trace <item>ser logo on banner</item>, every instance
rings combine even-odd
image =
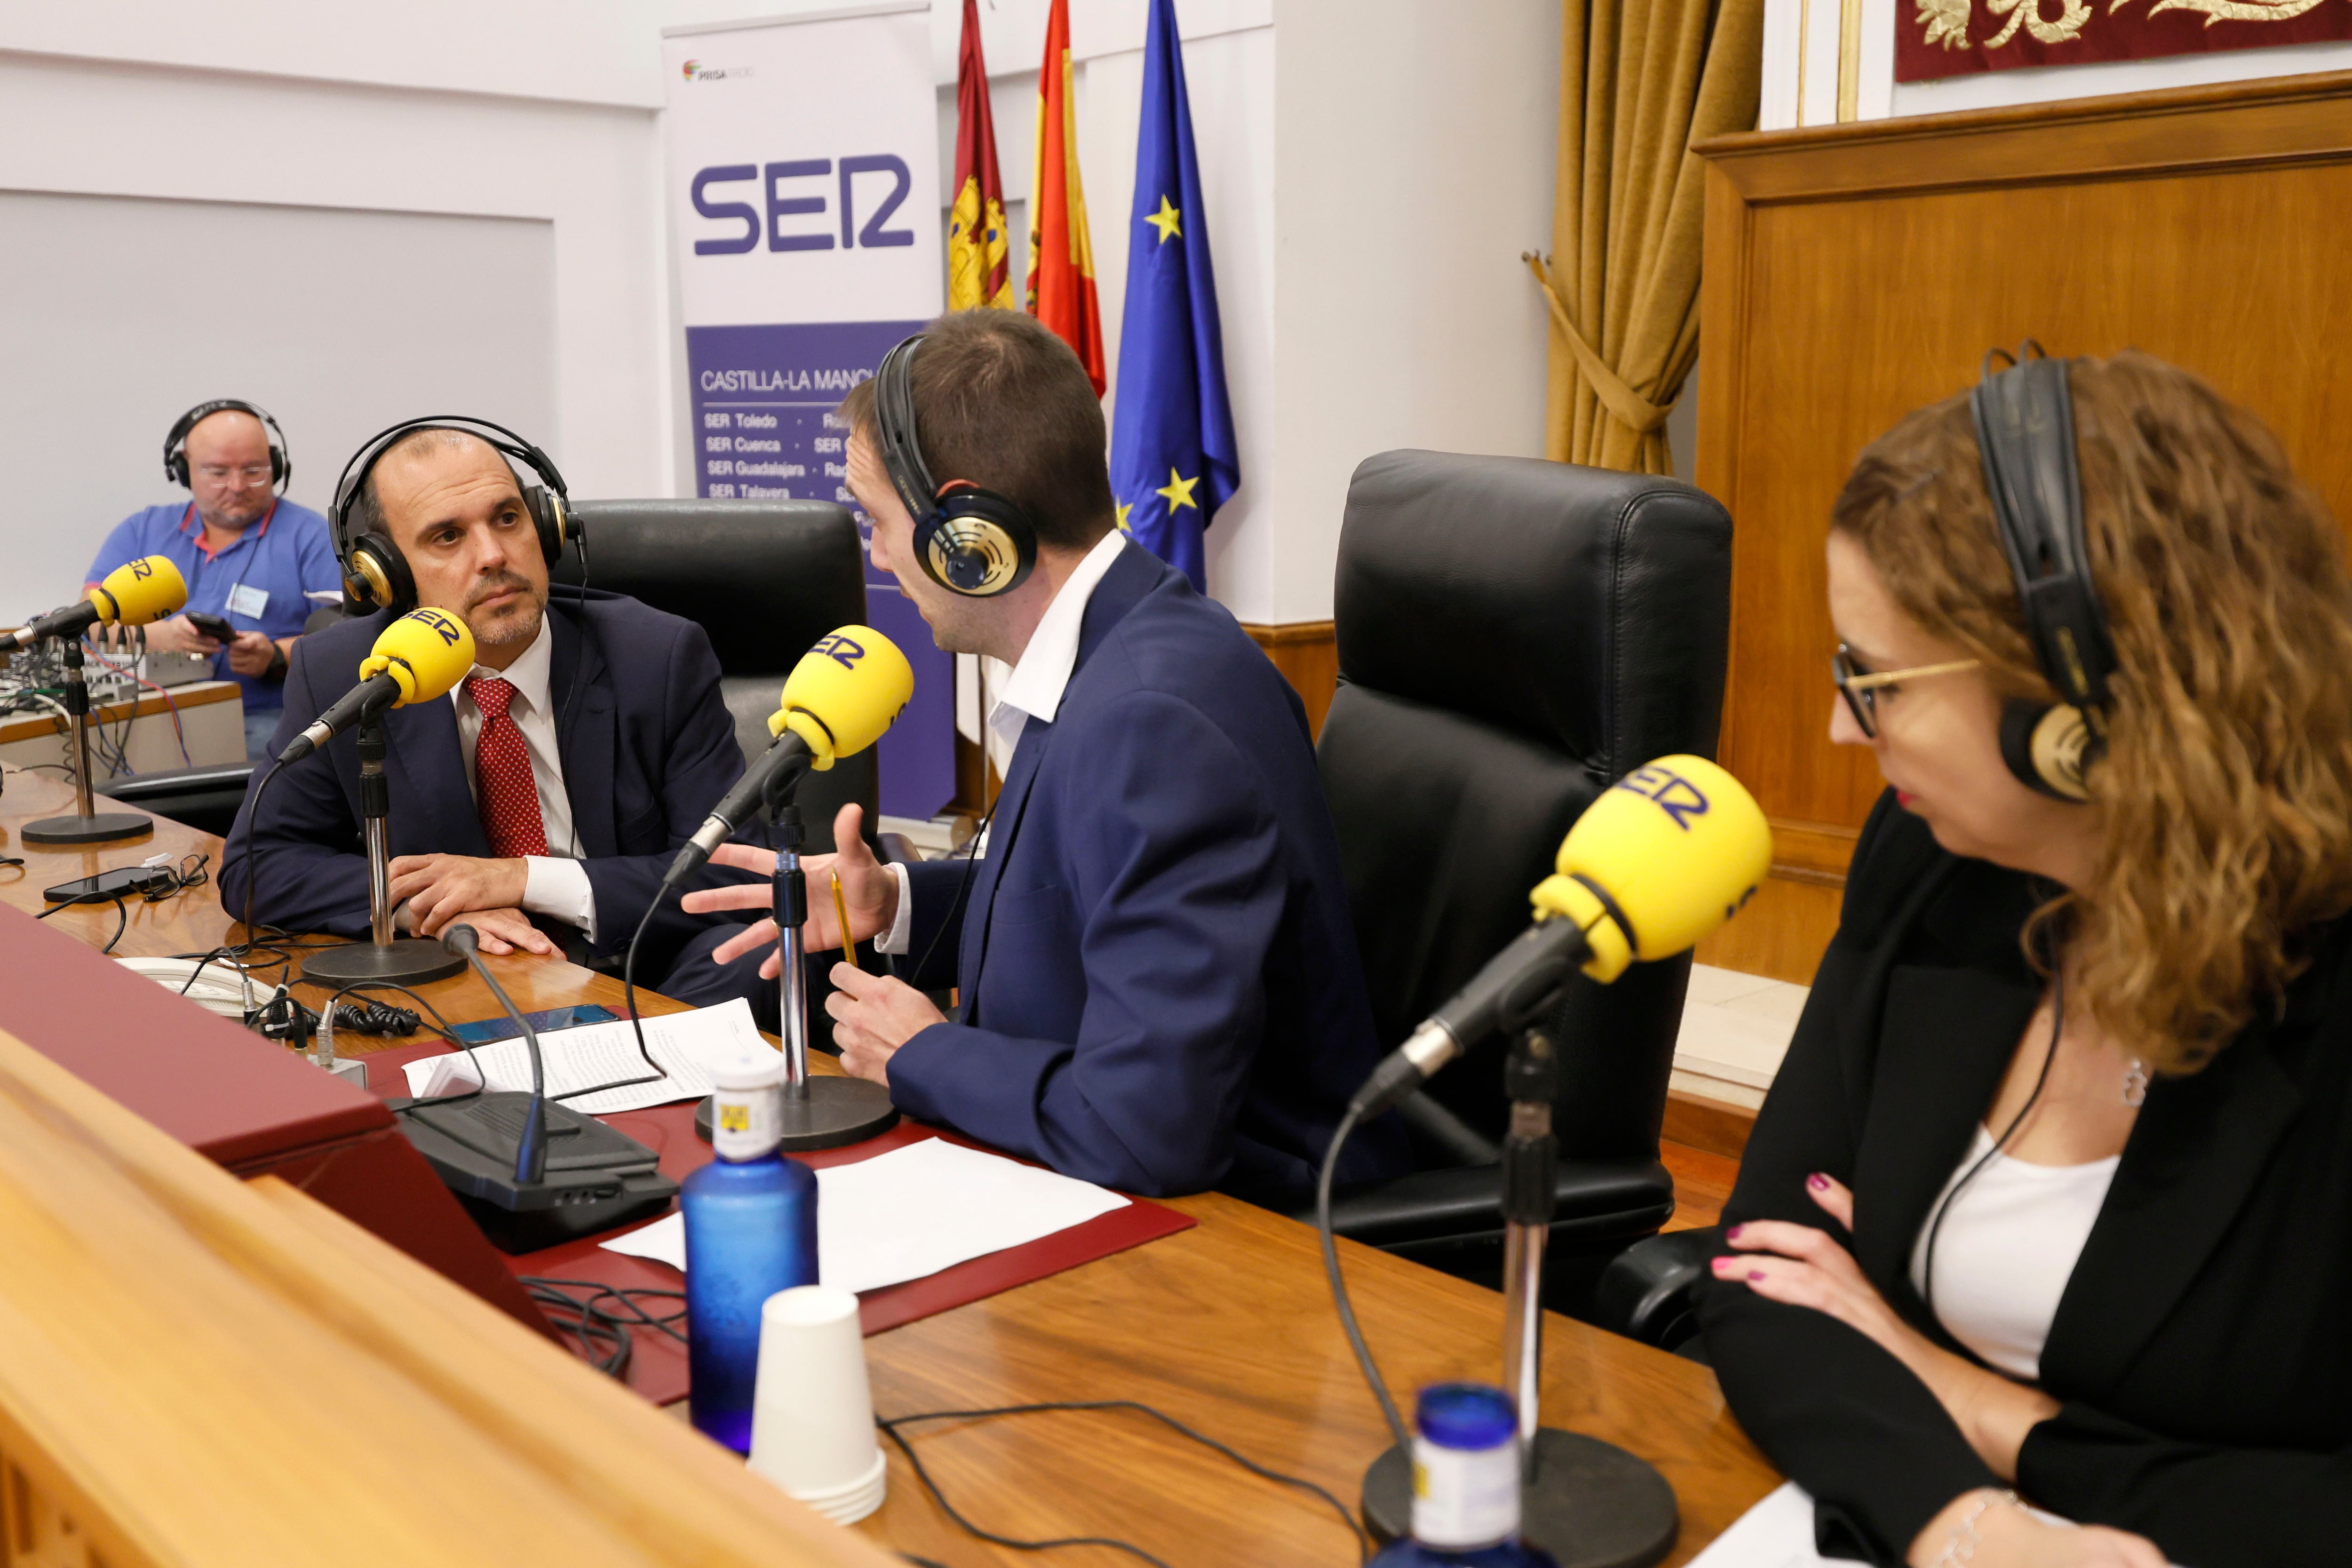
[[[689,191],[694,208],[705,218],[743,225],[741,234],[695,239],[697,256],[744,254],[759,248],[763,234],[770,252],[835,249],[835,234],[810,230],[785,231],[782,219],[824,214],[828,205],[826,195],[782,195],[785,183],[808,181],[835,174],[835,159],[820,158],[770,163],[712,165],[696,172]],[[912,174],[907,163],[894,153],[842,157],[838,162],[839,245],[843,249],[910,247],[916,242],[912,228],[886,229],[909,194]],[[893,183],[860,226],[856,217],[857,175],[884,174],[893,176]],[[766,216],[748,202],[712,200],[711,186],[757,181],[762,193]]]

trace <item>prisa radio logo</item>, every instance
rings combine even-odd
[[[688,81],[709,81],[750,78],[755,73],[751,66],[721,67],[707,66],[697,60],[689,59],[684,62],[682,68],[683,79]]]

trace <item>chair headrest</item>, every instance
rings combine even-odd
[[[585,534],[588,585],[628,596],[704,626],[725,674],[761,675],[786,672],[826,631],[866,619],[863,556],[856,522],[846,509],[824,500],[582,500],[572,505]],[[556,582],[578,585],[582,580],[578,558],[569,552],[551,574]]]
[[[1731,521],[1718,501],[1680,480],[1529,459],[1397,449],[1365,459],[1351,480],[1336,568],[1336,640],[1342,680],[1468,715],[1558,748],[1608,778],[1672,751],[1712,755],[1719,726],[1727,647]]]

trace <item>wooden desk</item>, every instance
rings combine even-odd
[[[1213,1193],[1171,1202],[1200,1221],[1197,1228],[882,1334],[866,1342],[877,1407],[884,1415],[1049,1401],[1129,1398],[1151,1405],[1275,1468],[1311,1478],[1353,1504],[1363,1468],[1387,1442],[1377,1409],[1361,1385],[1327,1294],[1311,1228]],[[1349,1535],[1321,1504],[1240,1471],[1136,1415],[1089,1412],[937,1424],[909,1433],[948,1495],[980,1524],[1013,1535],[1117,1534],[1177,1564],[1352,1562]],[[1779,1480],[1737,1427],[1706,1369],[1555,1315],[1547,1321],[1547,1420],[1620,1443],[1660,1466],[1681,1500],[1683,1531],[1669,1564],[1685,1562]],[[1349,1242],[1341,1250],[1364,1329],[1399,1395],[1440,1378],[1499,1376],[1500,1300],[1494,1293]],[[26,856],[30,877],[0,873],[0,900],[37,909],[40,887],[163,851],[220,850],[218,841],[159,820],[153,840],[113,849],[52,851],[13,846],[16,821],[54,809],[63,786],[9,773],[0,848]],[[888,1502],[858,1530],[898,1550],[955,1564],[1034,1560],[982,1545],[941,1516],[894,1449]],[[167,953],[211,947],[233,931],[209,889],[133,911],[118,952]],[[618,984],[567,964],[520,955],[488,961],[525,1010],[593,1000],[619,1009]],[[487,991],[469,973],[424,990],[456,1022],[496,1012]],[[112,935],[115,914],[104,908],[54,916],[96,944]],[[1066,1553],[1073,1563],[1129,1561],[1107,1552]],[[647,1013],[676,1005],[640,990]]]

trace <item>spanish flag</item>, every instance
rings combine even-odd
[[[1077,163],[1067,0],[1052,0],[1041,72],[1035,173],[1032,198],[1031,252],[1025,307],[1074,349],[1099,396],[1106,387],[1102,336],[1081,181]]]
[[[948,308],[952,310],[980,307],[1013,308],[1008,255],[1008,234],[976,0],[964,0],[958,73],[958,129],[954,170],[954,193],[948,247],[949,270]]]

